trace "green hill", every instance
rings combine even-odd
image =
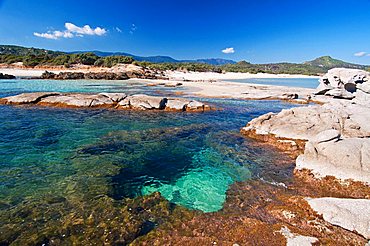
[[[329,56],[323,56],[310,61],[303,63],[312,66],[326,68],[324,69],[329,69],[337,67],[348,68],[362,69],[366,69],[368,66],[356,64],[348,63],[341,60],[335,59]]]
[[[37,56],[42,55],[58,55],[65,54],[62,52],[54,51],[43,49],[34,48],[30,48],[12,45],[0,45],[0,55],[13,55],[20,56],[33,55]]]

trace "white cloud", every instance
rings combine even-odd
[[[137,26],[134,24],[132,24],[130,30],[130,34],[132,34],[137,30]]]
[[[103,28],[97,27],[94,29],[93,29],[88,25],[82,26],[84,27],[79,27],[71,23],[65,23],[66,32],[77,33],[83,35],[94,35],[101,36],[105,34],[106,34],[107,31]]]
[[[65,26],[66,30],[62,31],[49,31],[45,33],[40,33],[34,32],[34,36],[40,37],[48,39],[53,39],[55,40],[61,38],[65,38],[82,37],[85,35],[94,35],[101,36],[107,33],[106,29],[100,27],[92,28],[88,25],[82,26],[84,27],[79,27],[71,23],[65,23]]]
[[[234,48],[230,47],[229,48],[225,48],[225,49],[221,51],[226,54],[231,54],[235,53],[235,52]]]
[[[368,57],[370,54],[367,54],[367,52],[358,52],[353,55],[357,57],[362,57],[367,55]]]

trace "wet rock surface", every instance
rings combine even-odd
[[[46,92],[37,92],[35,93],[25,93],[0,99],[0,104],[33,105],[37,105],[61,107],[73,107],[80,108],[87,107],[92,108],[97,107],[139,110],[154,110],[177,111],[195,111],[200,112],[210,110],[210,106],[201,102],[189,99],[181,98],[171,98],[145,95],[145,94],[126,95],[125,93],[106,93],[92,94],[70,93]]]

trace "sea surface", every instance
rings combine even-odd
[[[116,226],[111,230],[127,230],[117,231],[111,242],[127,234],[127,242],[144,235],[172,217],[173,206],[187,211],[214,212],[221,210],[225,201],[228,188],[234,183],[256,178],[272,183],[289,182],[292,169],[278,170],[270,168],[284,159],[283,154],[272,148],[263,148],[254,141],[241,136],[240,130],[249,120],[268,112],[275,112],[295,106],[278,101],[253,101],[206,99],[199,99],[222,109],[201,113],[146,112],[124,111],[104,109],[73,109],[0,105],[0,244],[27,242],[31,237],[34,244],[55,242],[76,241],[85,233],[91,232],[91,240],[100,233],[94,230]],[[0,97],[35,91],[86,92],[116,92],[158,94],[158,88],[144,86],[139,83],[123,81],[65,81],[33,80],[1,80],[0,85]],[[147,218],[142,209],[153,211],[164,202],[169,212],[163,215],[164,209],[159,209],[158,215],[151,215]],[[158,192],[165,200],[153,204],[145,202]],[[118,221],[125,226],[118,226],[110,221]]]
[[[228,80],[226,81],[245,83],[257,84],[266,85],[287,86],[292,87],[313,88],[317,88],[319,84],[319,79],[317,78],[252,78],[248,79],[244,79]]]

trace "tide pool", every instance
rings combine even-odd
[[[0,105],[0,221],[0,230],[7,233],[0,235],[0,240],[28,238],[42,228],[50,238],[58,227],[58,232],[69,225],[59,224],[79,218],[85,221],[84,230],[89,230],[90,226],[101,223],[97,217],[91,225],[88,219],[98,210],[106,216],[104,220],[113,220],[118,212],[123,213],[129,204],[158,192],[171,204],[188,209],[206,212],[214,212],[222,209],[228,188],[235,182],[241,182],[253,178],[261,178],[273,182],[289,182],[290,177],[276,173],[266,176],[264,170],[285,157],[273,149],[262,149],[252,140],[243,137],[239,132],[241,127],[255,117],[268,112],[276,112],[294,105],[276,101],[251,101],[208,99],[200,99],[223,109],[201,113],[146,112],[124,111],[101,109],[71,109]],[[12,95],[32,90],[34,82],[35,91],[39,91],[41,87],[48,91],[63,91],[86,92],[97,92],[96,88],[86,86],[90,81],[76,83],[72,81],[28,81],[16,80],[14,84],[0,83],[1,96]],[[131,217],[125,213],[118,218],[125,220]],[[139,89],[145,93],[153,88],[144,87]],[[71,235],[80,235],[78,230],[72,230]],[[164,219],[160,219],[153,224],[147,223],[154,226]],[[8,228],[19,228],[15,231]],[[109,81],[101,85],[113,83]]]

